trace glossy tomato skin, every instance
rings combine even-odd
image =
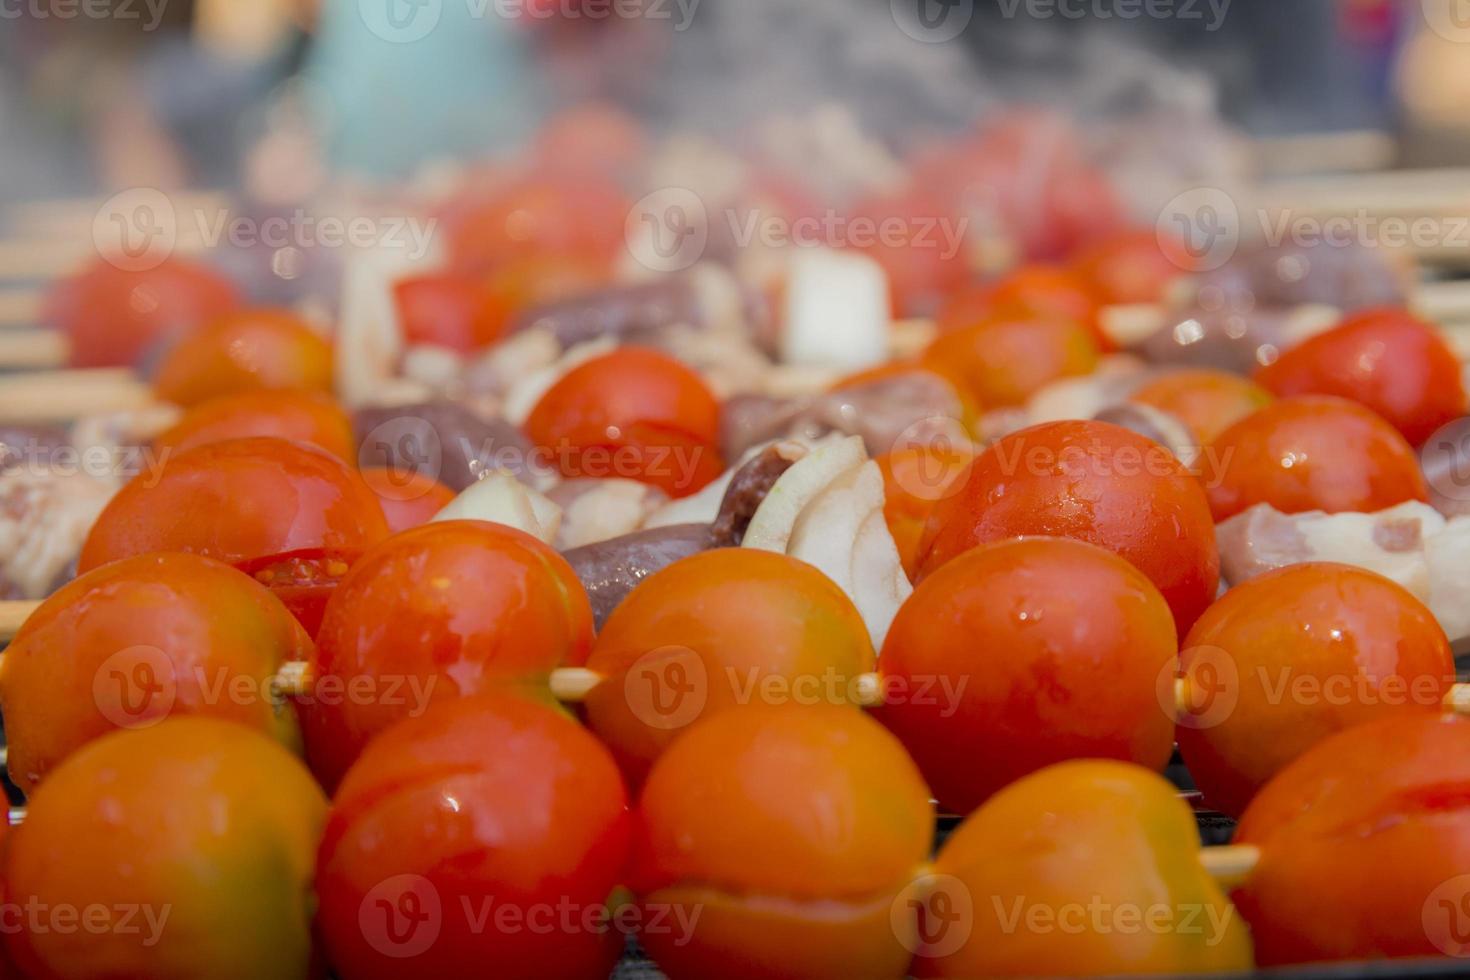
[[[885,521],[898,549],[905,572],[911,581],[917,577],[927,527],[938,504],[960,488],[974,456],[974,450],[967,446],[950,447],[932,444],[906,447],[875,458],[883,474],[885,496],[884,511]]]
[[[904,976],[914,938],[891,924],[891,910],[928,856],[934,825],[926,786],[900,744],[863,713],[832,706],[753,706],[750,710],[717,714],[692,727],[654,766],[639,801],[637,866],[633,878],[645,908],[672,907],[675,921],[692,923],[692,928],[645,932],[640,940],[670,978],[775,976],[893,978]]]
[[[1049,767],[1008,786],[965,820],[946,842],[935,863],[936,887],[920,908],[933,915],[922,931],[932,942],[919,950],[914,972],[918,977],[1184,975],[1247,971],[1253,964],[1249,931],[1200,861],[1198,832],[1192,813],[1171,784],[1155,772],[1113,761],[1078,760]],[[1133,928],[1124,916],[1152,909],[1162,916],[1153,928]],[[1038,928],[1017,927],[1013,915],[1032,916],[1033,909],[1054,910],[1055,919],[1032,918]],[[972,910],[967,931],[954,927],[955,909]]]
[[[1301,396],[1282,399],[1244,418],[1220,435],[1202,464],[1212,512],[1219,522],[1263,502],[1286,514],[1320,510],[1328,513],[1375,512],[1408,501],[1427,501],[1427,489],[1415,452],[1397,431],[1378,415],[1356,403],[1329,396]]]
[[[950,294],[937,316],[937,326],[942,333],[969,328],[986,321],[998,319],[1024,320],[1031,319],[1060,320],[1080,325],[1102,349],[1112,349],[1112,344],[1102,334],[1098,319],[1102,304],[1092,287],[1077,274],[1063,267],[1028,263],[996,280],[969,285]]]
[[[1097,344],[1084,328],[1072,321],[1036,318],[1000,318],[944,333],[935,340],[921,357],[922,364],[952,381],[967,399],[987,409],[1021,406],[1039,389],[1059,379],[1090,374],[1097,366],[1099,355]]]
[[[108,975],[141,977],[308,978],[318,971],[313,956],[312,867],[328,803],[302,763],[273,740],[238,724],[213,718],[169,718],[152,727],[111,733],[82,748],[52,773],[29,802],[28,821],[11,835],[5,858],[8,898],[20,908],[4,939],[26,976],[71,977]],[[77,910],[90,928],[55,928],[58,919],[24,914],[29,908]],[[99,928],[95,917],[98,907],[109,911],[107,926]]]
[[[1007,436],[976,458],[963,489],[936,507],[921,567],[921,578],[973,546],[1022,535],[1049,535],[1073,538],[1112,550],[1137,566],[1163,592],[1182,635],[1215,598],[1219,579],[1219,561],[1213,522],[1203,489],[1166,448],[1121,427],[1097,421],[1066,421],[1035,426]]]
[[[1414,446],[1422,445],[1438,428],[1465,414],[1467,405],[1460,360],[1434,326],[1401,309],[1375,308],[1353,315],[1334,328],[1285,351],[1274,363],[1259,368],[1255,379],[1278,396],[1329,395],[1355,400],[1382,416]]]
[[[74,367],[136,366],[158,346],[197,329],[214,318],[230,312],[240,304],[236,287],[227,279],[206,266],[175,256],[146,271],[128,271],[100,258],[70,280],[64,280],[48,298],[46,319],[66,334],[71,344],[70,361]]]
[[[675,498],[692,494],[717,477],[725,468],[718,451],[720,403],[696,372],[665,354],[645,348],[623,347],[574,367],[548,390],[529,415],[524,427],[531,440],[548,453],[565,477],[630,478],[659,487]]]
[[[423,275],[399,280],[394,287],[405,338],[410,345],[431,345],[448,348],[462,354],[469,354],[500,339],[508,325],[509,312],[482,277],[449,272]]]
[[[226,313],[179,340],[163,358],[154,376],[154,389],[161,398],[186,407],[214,398],[246,391],[287,389],[331,393],[333,381],[333,358],[331,345],[297,314],[284,310],[253,308]]]
[[[1403,712],[1437,713],[1456,676],[1449,641],[1431,612],[1405,588],[1368,570],[1334,563],[1307,563],[1285,567],[1236,586],[1205,613],[1191,631],[1181,653],[1181,672],[1189,693],[1178,731],[1179,744],[1194,780],[1212,807],[1237,817],[1264,783],[1310,747],[1338,730]]]
[[[182,452],[165,461],[157,473],[144,473],[123,487],[98,518],[82,548],[77,567],[83,572],[120,558],[157,551],[186,551],[237,565],[305,549],[322,549],[348,563],[387,535],[387,527],[375,495],[347,465],[319,448],[272,438],[249,438],[209,444]]]
[[[1415,713],[1350,728],[1319,743],[1280,772],[1256,797],[1238,825],[1235,842],[1260,847],[1260,861],[1234,897],[1255,936],[1258,960],[1263,967],[1338,960],[1463,955],[1468,947],[1461,919],[1470,860],[1470,814],[1465,787],[1470,784],[1470,722],[1456,716]]]
[[[208,400],[188,410],[180,420],[154,440],[154,450],[165,458],[210,443],[254,437],[272,437],[314,445],[349,463],[356,461],[357,451],[350,416],[334,399],[320,393],[301,391],[249,391]]]
[[[298,753],[302,741],[294,711],[281,711],[270,694],[270,681],[284,663],[308,659],[312,649],[308,636],[277,597],[242,573],[209,559],[177,552],[127,558],[88,572],[53,594],[28,618],[0,660],[0,704],[6,719],[10,778],[28,793],[59,763],[85,743],[121,727],[146,727],[167,716],[198,714],[231,720],[262,731]]]
[[[1271,402],[1273,395],[1250,380],[1229,372],[1204,369],[1185,369],[1169,372],[1135,390],[1130,397],[1132,401],[1152,406],[1170,414],[1182,421],[1198,439],[1200,446],[1212,444],[1228,428]]]
[[[1171,615],[1157,589],[1133,565],[1093,545],[1061,538],[1027,538],[974,548],[927,576],[900,609],[879,656],[886,701],[875,713],[911,751],[942,806],[966,814],[1006,784],[1053,763],[1081,757],[1114,758],[1161,770],[1172,750],[1174,721],[1158,701],[1158,677],[1174,668],[1178,645]]]
[[[315,690],[300,700],[308,758],[324,785],[332,788],[374,735],[406,716],[424,711],[430,704],[506,686],[544,687],[554,667],[583,665],[592,641],[591,604],[572,570],[556,552],[533,537],[508,526],[478,521],[445,521],[398,533],[362,557],[329,597],[317,639]]]
[[[875,656],[866,625],[846,594],[816,568],[788,556],[757,549],[723,548],[692,555],[650,575],[624,599],[603,625],[587,665],[606,678],[585,700],[589,724],[611,749],[634,786],[667,746],[699,719],[768,700],[822,704],[851,704],[857,676],[872,670]]]
[[[391,532],[396,533],[426,524],[458,496],[453,490],[422,472],[404,472],[395,467],[380,467],[363,468],[360,475],[378,497]]]
[[[373,741],[336,793],[317,861],[318,923],[331,961],[344,980],[417,976],[475,976],[488,968],[503,977],[606,977],[622,951],[622,937],[602,908],[623,878],[631,836],[626,794],[615,764],[596,740],[558,710],[503,694],[460,699],[404,721]]]

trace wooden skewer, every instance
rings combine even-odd
[[[1200,853],[1201,861],[1207,872],[1223,886],[1229,888],[1240,884],[1250,877],[1259,862],[1261,854],[1260,849],[1253,845],[1228,845],[1203,848]]]
[[[0,421],[23,423],[67,421],[86,415],[140,409],[155,402],[151,388],[127,369],[97,369],[45,371],[0,378]]]
[[[43,295],[39,290],[19,288],[0,289],[0,325],[33,326],[40,322],[44,300]]]
[[[70,348],[67,338],[60,332],[48,329],[0,330],[0,369],[45,370],[63,368],[69,360]]]

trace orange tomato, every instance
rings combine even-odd
[[[348,465],[320,449],[275,438],[249,438],[199,446],[167,459],[157,473],[139,476],[123,487],[99,515],[82,547],[77,566],[80,573],[125,557],[159,551],[189,551],[232,564],[277,590],[310,632],[323,594],[365,550],[387,536],[388,529],[376,496]]]
[[[1278,360],[1257,370],[1255,379],[1278,396],[1331,395],[1358,401],[1391,423],[1413,446],[1421,445],[1440,427],[1467,413],[1467,403],[1460,360],[1436,327],[1401,309],[1381,308],[1359,312],[1332,329],[1285,351]]]
[[[47,297],[46,320],[66,334],[70,343],[70,363],[77,367],[135,366],[161,345],[182,336],[239,307],[239,296],[233,283],[207,267],[179,257],[170,257],[154,268],[143,271],[128,271],[100,258],[73,277],[62,281]]]
[[[390,531],[396,533],[426,524],[456,498],[456,492],[423,472],[405,472],[397,467],[368,467],[360,471],[362,478],[378,497]]]
[[[1228,592],[1194,625],[1181,652],[1181,671],[1187,685],[1188,709],[1180,720],[1178,740],[1192,776],[1212,807],[1238,816],[1264,783],[1315,743],[1340,730],[1392,714],[1417,711],[1437,714],[1456,674],[1448,640],[1432,613],[1405,588],[1372,572],[1357,567],[1328,563],[1307,563],[1283,568],[1243,583]]]
[[[1234,898],[1251,926],[1261,966],[1341,960],[1464,955],[1469,945],[1463,929],[1463,911],[1470,882],[1470,815],[1465,788],[1470,782],[1470,722],[1458,717],[1411,714],[1354,727],[1323,740],[1285,768],[1258,794],[1238,825],[1235,842],[1259,846],[1262,854],[1253,872]]]
[[[154,448],[164,459],[196,447],[229,440],[253,437],[273,437],[314,445],[349,463],[356,462],[357,450],[350,416],[338,403],[328,396],[316,392],[267,390],[241,392],[208,400],[193,407],[173,426],[154,439]]]
[[[885,698],[876,716],[908,746],[941,804],[962,815],[1014,780],[1056,762],[1084,757],[1121,759],[1159,771],[1172,753],[1174,721],[1158,700],[1158,677],[1175,667],[1177,644],[1172,617],[1157,589],[1135,567],[1098,547],[1062,538],[1029,538],[972,549],[925,578],[900,609],[879,656]]]
[[[476,190],[450,207],[444,221],[455,269],[482,274],[510,261],[529,256],[561,257],[608,266],[624,244],[624,227],[631,205],[615,182],[603,175],[548,173],[522,176],[497,184],[488,194]]]
[[[967,818],[943,846],[935,863],[932,889],[919,906],[924,946],[918,952],[915,975],[929,978],[1224,974],[1253,968],[1249,930],[1201,863],[1198,832],[1192,815],[1171,784],[1155,773],[1115,761],[1064,762],[1026,777],[1003,790]]]
[[[1157,229],[1132,229],[1110,236],[1083,250],[1073,261],[1072,268],[1090,287],[1103,305],[1157,304],[1165,302],[1171,283],[1197,268],[1181,241],[1161,235]]]
[[[120,560],[86,573],[52,595],[23,624],[0,662],[0,704],[6,720],[10,778],[28,793],[60,762],[86,743],[116,729],[147,727],[170,715],[199,714],[232,720],[263,731],[295,751],[300,751],[301,736],[294,712],[282,712],[270,692],[270,681],[285,662],[306,660],[312,643],[279,599],[247,576],[213,560],[186,554],[155,554]]]
[[[1329,513],[1379,511],[1406,501],[1427,501],[1427,489],[1416,455],[1404,438],[1378,415],[1354,402],[1328,396],[1302,396],[1282,399],[1241,420],[1219,436],[1201,464],[1215,521],[1223,521],[1261,502],[1287,514],[1320,510]]]
[[[684,929],[646,930],[641,941],[667,976],[725,978],[757,976],[895,978],[905,975],[915,937],[891,925],[891,911],[929,853],[934,824],[926,786],[900,744],[863,713],[833,706],[764,707],[713,715],[677,739],[652,769],[638,805],[639,846],[635,879],[645,908],[673,910],[666,920],[690,924]]]
[[[917,445],[884,454],[875,459],[883,474],[885,493],[884,514],[886,523],[898,549],[905,572],[912,581],[917,577],[926,528],[938,504],[962,486],[974,453],[965,447]]]
[[[673,358],[651,349],[623,347],[574,367],[545,393],[524,424],[528,436],[549,454],[567,478],[630,478],[656,486],[675,497],[691,495],[716,478],[725,468],[719,454],[720,403],[696,372]]]
[[[1067,321],[1082,326],[1102,349],[1109,350],[1114,347],[1101,332],[1098,317],[1102,304],[1090,284],[1073,272],[1063,267],[1040,264],[1030,264],[1019,267],[998,280],[970,285],[951,294],[938,314],[937,323],[941,332],[967,329],[987,320],[1002,319],[1022,320],[1035,319]]]
[[[1202,446],[1213,443],[1227,428],[1271,402],[1271,394],[1246,378],[1228,372],[1203,369],[1182,369],[1169,372],[1135,390],[1129,398],[1134,401],[1157,408],[1178,418],[1198,437]]]
[[[626,795],[616,767],[598,742],[559,711],[506,695],[483,695],[437,706],[426,714],[403,721],[372,742],[337,791],[318,857],[316,883],[320,901],[318,924],[333,966],[345,980],[415,976],[474,976],[492,966],[497,976],[604,977],[610,972],[624,945],[609,908],[626,863],[630,834]]]
[[[154,389],[160,398],[188,407],[213,398],[247,391],[293,389],[330,394],[333,383],[333,358],[331,346],[298,315],[284,310],[251,308],[232,312],[214,319],[177,342],[162,360],[154,376]]]
[[[606,679],[586,699],[587,718],[635,784],[675,738],[698,719],[757,702],[843,704],[852,702],[856,677],[873,669],[874,653],[866,626],[846,594],[817,569],[791,557],[755,549],[730,548],[708,551],[685,558],[649,576],[622,601],[603,625],[587,664]]]
[[[328,802],[300,761],[274,741],[244,726],[212,718],[171,718],[147,729],[113,732],[83,747],[56,769],[30,800],[26,822],[11,834],[4,858],[8,898],[16,910],[5,931],[7,948],[27,976],[240,977],[306,978],[314,975],[312,868]]]
[[[584,664],[592,639],[591,604],[571,568],[555,551],[529,535],[507,526],[480,521],[445,521],[397,534],[363,556],[336,588],[327,603],[318,636],[314,690],[300,699],[308,759],[325,785],[332,788],[374,735],[402,718],[425,710],[429,704],[508,685],[544,686],[552,668]]]
[[[1164,447],[1121,427],[1094,421],[1068,421],[1039,425],[1007,436],[976,458],[963,489],[938,504],[931,522],[929,541],[920,564],[922,578],[974,545],[1022,535],[1053,535],[1086,541],[1114,551],[1143,571],[1166,598],[1182,636],[1216,596],[1219,578],[1219,559],[1209,507],[1199,482]]]
[[[1098,364],[1098,346],[1084,328],[1067,320],[1035,318],[997,318],[941,334],[921,356],[923,365],[951,381],[967,399],[987,409],[1023,405],[1037,390],[1058,379],[1091,374]]]

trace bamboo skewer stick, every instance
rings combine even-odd
[[[22,423],[70,421],[82,416],[143,408],[156,402],[151,387],[128,370],[107,368],[35,372],[0,378],[0,421]]]
[[[1259,848],[1253,845],[1227,845],[1201,848],[1200,854],[1201,862],[1207,871],[1218,883],[1227,888],[1239,885],[1251,876],[1260,860],[1261,853]]]

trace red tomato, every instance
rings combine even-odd
[[[424,473],[403,471],[395,467],[374,467],[361,470],[361,476],[378,497],[391,532],[396,533],[426,524],[457,497],[453,490]]]
[[[171,341],[238,307],[239,297],[232,283],[208,267],[173,256],[150,271],[125,271],[100,258],[75,276],[60,283],[48,299],[47,320],[67,334],[70,343],[73,367],[134,366],[158,345]]]
[[[1173,668],[1178,647],[1174,621],[1159,591],[1138,570],[1115,555],[1079,541],[1041,537],[1004,542],[970,550],[923,580],[895,617],[878,660],[886,702],[875,713],[909,748],[940,803],[963,815],[1013,780],[1053,763],[1076,758],[1113,758],[1161,770],[1172,752],[1174,723],[1158,699],[1158,677]]]
[[[196,447],[229,440],[253,437],[273,437],[314,445],[349,463],[356,461],[357,450],[350,416],[332,398],[315,392],[266,390],[242,392],[209,400],[189,410],[177,423],[154,439],[154,449],[165,458]]]
[[[408,715],[422,712],[431,703],[509,685],[544,685],[554,667],[584,664],[592,642],[591,604],[574,572],[555,551],[528,535],[504,525],[474,521],[446,521],[399,533],[365,555],[348,573],[329,600],[318,635],[315,690],[301,702],[308,757],[325,786],[334,786],[373,736]]]
[[[1088,375],[1097,367],[1099,350],[1091,335],[1081,326],[1065,319],[1024,317],[993,319],[941,334],[922,355],[922,364],[951,381],[966,399],[988,409],[1022,405],[1040,388],[1062,378]]]
[[[949,295],[938,316],[938,326],[941,332],[971,328],[982,322],[999,318],[1023,319],[1038,318],[1071,321],[1086,329],[1103,349],[1112,349],[1113,345],[1102,333],[1098,321],[1101,304],[1089,284],[1065,268],[1038,264],[1020,267],[996,281],[970,285]]]
[[[1182,369],[1171,371],[1133,391],[1130,400],[1155,407],[1174,416],[1184,423],[1200,441],[1201,446],[1213,443],[1226,429],[1272,401],[1270,393],[1246,378],[1224,371],[1201,369]]]
[[[405,339],[411,345],[435,345],[468,354],[493,343],[501,337],[508,325],[508,314],[487,284],[479,277],[448,272],[430,274],[399,280],[394,287]]]
[[[1279,773],[1257,796],[1239,823],[1234,840],[1261,848],[1260,862],[1234,897],[1252,929],[1260,966],[1327,961],[1410,957],[1463,956],[1470,945],[1462,927],[1470,862],[1470,814],[1465,787],[1470,784],[1470,722],[1460,717],[1411,714],[1351,728],[1322,741]]]
[[[1282,399],[1256,412],[1227,429],[1206,452],[1201,464],[1214,518],[1221,522],[1261,502],[1287,514],[1320,510],[1329,513],[1379,511],[1406,501],[1427,501],[1427,489],[1414,450],[1395,429],[1375,413],[1354,402],[1327,396],[1306,396]]]
[[[888,276],[894,316],[923,315],[933,310],[943,296],[964,281],[969,271],[969,258],[962,236],[964,229],[956,213],[949,212],[923,190],[911,189],[900,193],[870,198],[856,205],[849,219],[854,245],[881,265]]]
[[[1332,395],[1357,401],[1379,414],[1402,433],[1412,446],[1421,445],[1440,427],[1467,413],[1461,362],[1436,328],[1403,310],[1382,308],[1358,313],[1331,330],[1315,336],[1284,352],[1277,361],[1256,371],[1256,379],[1277,396]]]
[[[357,557],[356,553],[324,548],[305,548],[281,554],[268,555],[236,562],[234,567],[270,589],[286,606],[310,636],[314,637],[319,630],[328,600]]]
[[[1438,714],[1456,673],[1449,643],[1432,613],[1404,587],[1362,568],[1328,563],[1307,563],[1282,568],[1232,588],[1196,622],[1185,643],[1180,662],[1188,693],[1177,736],[1190,772],[1212,807],[1237,816],[1266,781],[1315,743],[1337,731],[1393,713],[1420,711]]]
[[[321,449],[274,438],[249,438],[209,444],[182,452],[165,461],[158,473],[141,475],[123,487],[98,517],[82,548],[77,567],[83,572],[121,558],[157,551],[186,551],[247,568],[260,579],[261,564],[304,549],[317,549],[343,568],[389,533],[375,495],[354,471]]]
[[[585,103],[554,114],[536,135],[536,153],[541,165],[555,170],[579,173],[630,175],[648,156],[647,135],[639,120],[609,103]]]
[[[509,261],[526,256],[563,257],[609,265],[624,244],[624,227],[631,205],[613,181],[584,174],[525,176],[497,186],[490,194],[474,196],[452,205],[444,221],[456,267],[467,272],[487,272]]]
[[[187,407],[224,395],[262,389],[298,389],[330,394],[333,382],[332,346],[297,315],[283,310],[245,309],[217,318],[174,344],[160,365],[153,381],[159,397]]]
[[[1208,502],[1199,483],[1164,447],[1121,427],[1094,421],[1064,421],[1032,427],[1006,437],[975,459],[964,488],[938,505],[931,522],[931,540],[921,559],[921,578],[975,545],[1023,535],[1051,535],[1091,542],[1123,556],[1151,579],[1169,603],[1181,637],[1215,598],[1219,579],[1219,559]]]
[[[1163,236],[1155,229],[1133,229],[1101,240],[1077,256],[1071,266],[1103,304],[1157,304],[1165,302],[1172,283],[1191,272],[1196,266],[1181,242]]]
[[[524,427],[531,440],[548,452],[566,478],[630,478],[659,487],[672,496],[683,497],[698,491],[721,473],[724,467],[718,451],[720,411],[719,401],[695,371],[671,357],[652,350],[626,346],[574,367],[546,392],[529,416]]]
[[[371,743],[335,795],[317,861],[318,924],[331,962],[345,980],[372,980],[404,976],[469,977],[491,970],[500,977],[606,977],[620,955],[624,940],[607,907],[623,877],[631,836],[626,794],[616,766],[600,743],[559,711],[507,695],[486,695],[447,703],[393,727]]]
[[[0,702],[6,721],[10,778],[29,794],[53,767],[82,745],[119,727],[146,727],[170,715],[203,714],[235,721],[266,733],[298,752],[301,738],[294,711],[281,712],[270,694],[270,681],[284,662],[308,659],[312,642],[274,594],[227,565],[194,555],[164,553],[124,559],[86,573],[54,593],[26,621],[0,660]]]

